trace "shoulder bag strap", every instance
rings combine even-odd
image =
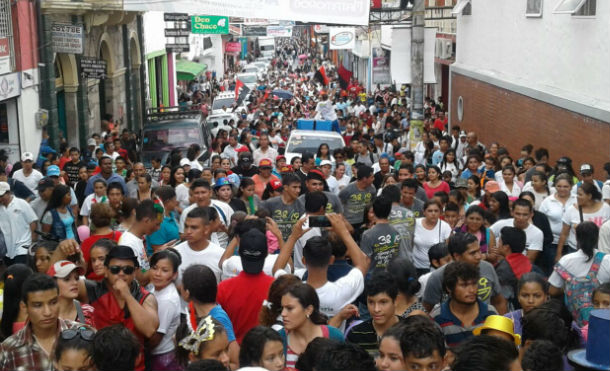
[[[583,211],[582,206],[578,206],[580,220],[581,224],[584,220],[583,215]]]
[[[77,316],[78,322],[81,323],[86,324],[84,314],[80,303],[78,300],[74,300],[75,308],[76,306]]]

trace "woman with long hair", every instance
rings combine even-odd
[[[329,185],[329,190],[334,193],[338,195],[340,191],[348,185],[350,181],[350,177],[346,175],[347,165],[344,163],[337,163],[335,170],[331,176],[327,181]]]
[[[563,227],[563,219],[566,211],[570,209],[576,201],[576,197],[571,193],[572,185],[572,177],[568,174],[561,174],[555,178],[555,193],[545,198],[540,207],[539,211],[547,216],[553,235],[553,243],[545,250],[543,250],[543,258],[544,262],[542,267],[547,275],[550,275],[555,262],[556,253],[560,237]]]
[[[429,199],[433,198],[435,193],[440,191],[448,194],[450,190],[449,184],[441,179],[441,171],[438,167],[433,165],[428,167],[427,176],[427,181],[423,183],[423,188],[424,188]]]
[[[74,239],[80,243],[77,231],[76,220],[70,206],[71,200],[71,193],[69,187],[61,184],[57,184],[54,189],[48,204],[41,218],[42,228],[43,232],[49,233],[59,240],[70,239]]]
[[[574,226],[587,221],[592,221],[599,227],[610,218],[610,205],[602,201],[601,193],[593,183],[582,183],[577,190],[577,202],[567,209],[562,219],[563,225],[561,233],[559,238],[555,260],[557,263],[564,254],[564,245],[567,240],[568,252],[575,252],[577,248],[577,241],[573,225]]]
[[[391,275],[396,283],[398,288],[398,293],[395,302],[395,314],[403,318],[413,315],[424,314],[424,308],[416,295],[421,288],[421,284],[418,280],[417,271],[411,262],[405,258],[399,257],[392,260],[387,266],[387,270]]]
[[[145,173],[137,176],[136,181],[138,185],[137,193],[137,197],[138,201],[143,201],[149,199],[153,199],[152,184],[152,178],[149,173]]]
[[[28,277],[34,273],[30,267],[24,264],[14,264],[7,268],[3,275],[2,280],[4,286],[3,295],[3,305],[2,320],[0,323],[0,338],[3,340],[10,336],[24,327],[27,317],[26,308],[20,305],[21,297],[21,289],[24,282]]]
[[[516,177],[516,173],[515,168],[511,165],[506,165],[502,170],[502,175],[503,181],[499,182],[501,190],[506,193],[510,197],[518,197],[522,189],[520,185],[515,182]]]
[[[452,182],[455,182],[460,173],[462,167],[460,162],[456,155],[455,149],[449,149],[444,153],[442,161],[439,164],[440,171],[443,173],[446,171],[450,171],[452,175]]]
[[[277,331],[283,327],[281,321],[279,320],[282,310],[281,300],[283,296],[291,286],[302,282],[297,276],[290,274],[285,274],[274,280],[269,289],[267,298],[264,302],[259,313],[259,323],[263,326],[270,327]]]
[[[507,313],[504,316],[513,320],[514,326],[514,333],[517,334],[522,335],[522,320],[525,314],[538,307],[549,300],[549,284],[545,277],[535,272],[529,272],[522,275],[517,284],[517,297],[520,309]]]
[[[186,182],[186,173],[183,167],[180,166],[172,168],[169,185],[173,187],[176,193],[178,204],[178,211],[181,212],[182,210],[190,205],[189,187],[185,184]]]
[[[245,211],[249,215],[254,215],[261,205],[261,201],[259,197],[255,194],[254,190],[255,186],[254,181],[250,178],[244,177],[241,181],[235,198],[243,202],[243,207],[238,207],[237,211],[238,210]]]
[[[286,357],[286,368],[293,369],[299,356],[304,352],[308,344],[314,339],[320,337],[334,339],[343,342],[343,334],[337,329],[331,326],[326,325],[328,319],[320,312],[318,295],[313,287],[304,283],[297,283],[289,288],[286,293],[282,296],[281,303],[282,308],[281,315],[284,326],[279,332],[285,345],[284,350]]]
[[[65,260],[60,260],[51,266],[47,274],[55,279],[59,293],[58,299],[59,309],[59,318],[86,324],[96,329],[94,312],[94,308],[87,304],[81,302],[77,300],[79,293],[79,278],[83,270],[71,261]]]
[[[531,181],[524,185],[522,192],[530,191],[534,194],[535,198],[535,204],[534,206],[535,210],[539,210],[545,198],[546,198],[550,195],[550,191],[548,185],[548,180],[546,174],[537,170],[532,173]]]
[[[201,171],[203,168],[201,164],[199,163],[198,159],[201,153],[201,147],[197,144],[191,144],[188,148],[187,150],[186,157],[189,161],[189,166],[190,164],[191,169],[196,169]]]
[[[285,362],[285,358],[282,339],[278,332],[270,328],[262,326],[257,326],[248,331],[244,337],[241,344],[239,356],[239,368],[250,367],[258,367],[270,371],[280,371],[284,369]]]
[[[135,221],[136,217],[135,216],[135,210],[139,202],[134,198],[125,198],[122,203],[120,216],[119,218],[120,224],[116,228],[117,231],[124,232],[128,230],[132,225]]]
[[[159,186],[165,185],[169,185],[170,183],[172,169],[169,165],[164,165],[161,169],[160,177],[159,182]]]
[[[175,352],[174,336],[178,327],[180,321],[181,305],[180,296],[174,283],[178,275],[178,268],[182,261],[179,253],[171,247],[153,254],[150,261],[150,275],[151,283],[154,288],[153,292],[157,300],[157,304],[160,322],[159,329],[148,341],[148,346],[151,351],[151,368],[155,370],[176,370],[180,368]]]
[[[577,250],[560,258],[554,269],[549,279],[550,288],[549,293],[554,297],[562,295],[566,289],[566,280],[570,277],[573,279],[581,279],[589,275],[592,269],[593,265],[597,265],[597,270],[600,274],[599,280],[603,282],[607,281],[607,277],[601,277],[601,272],[606,272],[610,271],[610,256],[598,251],[597,246],[599,235],[599,229],[595,222],[587,220],[578,225],[575,229],[575,236],[577,243]],[[581,326],[587,323],[588,319],[588,311],[581,311],[582,299],[575,296],[565,295],[566,303],[572,314],[575,321]]]
[[[108,203],[107,190],[107,182],[103,179],[100,178],[95,180],[93,184],[93,188],[94,192],[86,197],[81,208],[80,213],[82,220],[82,225],[89,225],[89,218],[91,210],[92,205],[98,203]]]
[[[472,234],[478,239],[484,260],[489,255],[490,251],[494,251],[495,247],[495,236],[491,229],[485,226],[486,212],[480,206],[474,205],[469,207],[466,212],[465,223],[458,231]]]
[[[506,193],[502,191],[498,191],[491,194],[487,200],[488,204],[488,211],[492,214],[496,221],[510,218],[511,216],[509,204],[509,199]]]
[[[319,166],[322,160],[327,160],[332,162],[336,161],[330,152],[330,149],[327,143],[322,143],[318,148],[315,159],[316,166]]]
[[[439,201],[432,199],[424,203],[423,212],[423,217],[416,219],[414,235],[414,253],[413,255],[414,263],[419,275],[427,273],[430,268],[430,262],[428,256],[428,251],[432,245],[446,241],[449,237],[451,233],[451,228],[448,223],[440,219],[441,211],[441,206]]]

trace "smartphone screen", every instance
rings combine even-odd
[[[326,216],[322,215],[320,216],[310,216],[309,219],[309,227],[330,227],[331,225],[330,221],[329,220]]]

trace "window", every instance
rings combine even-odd
[[[596,0],[563,0],[555,7],[554,13],[564,14],[568,14],[580,16],[591,16],[595,15]]]
[[[587,0],[579,10],[572,15],[576,16],[595,16],[596,12],[596,0]]]
[[[527,0],[526,11],[526,17],[542,17],[542,11],[543,1],[541,0]]]
[[[470,15],[472,14],[471,7],[471,0],[459,0],[456,6],[452,9],[452,14],[456,15],[459,14],[466,15]]]
[[[212,42],[210,37],[205,37],[203,40],[203,48],[204,50],[209,49],[213,47]]]

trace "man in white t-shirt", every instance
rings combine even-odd
[[[531,263],[534,263],[538,255],[543,249],[543,232],[529,221],[533,214],[533,206],[528,200],[519,199],[514,202],[512,209],[513,211],[513,218],[500,220],[492,225],[490,229],[494,234],[496,238],[496,246],[498,246],[501,231],[504,226],[512,226],[523,230],[526,234],[526,248],[523,254],[527,256]]]
[[[323,238],[319,236],[310,238],[304,246],[303,254],[308,273],[307,283],[316,289],[320,302],[320,311],[332,319],[328,323],[336,327],[341,327],[343,321],[356,313],[358,308],[350,304],[364,291],[364,278],[369,266],[368,258],[360,249],[345,226],[343,218],[340,214],[331,213],[326,215],[332,226],[332,230],[345,245],[354,267],[348,274],[333,282],[329,282],[327,276],[328,266],[333,263],[332,248],[328,238]],[[304,234],[303,225],[307,219],[301,219],[296,224],[288,240],[282,248],[274,266],[274,273],[281,267],[285,265],[291,255],[295,242]]]
[[[211,199],[212,192],[211,189],[211,185],[205,180],[200,178],[193,181],[190,187],[190,191],[194,199],[194,203],[185,209],[183,211],[180,218],[179,230],[180,234],[184,233],[186,219],[189,212],[198,207],[212,207],[217,211],[219,218],[219,229],[215,231],[210,231],[210,240],[224,249],[228,246],[229,238],[227,232],[233,214],[233,210],[227,203],[220,201]]]
[[[138,259],[139,269],[136,273],[136,278],[142,286],[146,286],[150,282],[149,272],[150,266],[144,243],[145,236],[149,236],[159,229],[164,216],[163,208],[159,204],[155,204],[152,200],[143,200],[136,208],[136,220],[128,231],[124,232],[119,239],[118,244],[130,247]],[[165,245],[162,245],[161,250],[174,244],[177,241],[171,241]]]
[[[189,266],[197,264],[201,264],[210,268],[214,274],[219,283],[221,280],[221,271],[219,263],[224,251],[220,246],[208,240],[210,235],[209,233],[210,225],[209,214],[206,208],[200,207],[195,207],[185,215],[184,230],[183,234],[185,242],[181,243],[174,248],[180,253],[182,262],[178,269],[178,285],[181,286],[182,279],[182,275]]]
[[[20,181],[26,185],[33,193],[37,195],[37,187],[39,182],[43,177],[42,173],[37,170],[33,168],[34,155],[30,152],[23,152],[21,159],[22,169],[15,171],[12,178]]]
[[[16,197],[11,193],[9,184],[5,182],[0,182],[0,230],[2,232],[7,249],[6,256],[2,259],[5,265],[9,266],[16,263],[26,264],[28,259],[28,248],[38,237],[33,232],[37,227],[38,218],[29,204],[24,200]]]

